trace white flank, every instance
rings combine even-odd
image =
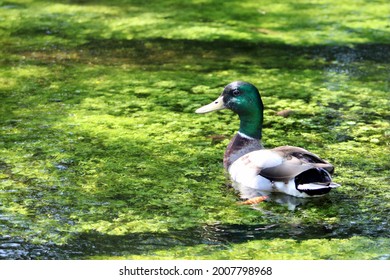
[[[263,168],[271,167],[276,166],[282,163],[283,161],[282,157],[278,154],[269,150],[258,150],[249,153],[243,156],[238,159],[231,165],[229,169],[229,173],[231,177],[234,181],[247,187],[254,188],[265,191],[273,191],[271,181],[263,177],[258,175],[259,170]]]

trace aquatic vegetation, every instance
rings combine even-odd
[[[262,258],[279,259],[372,259],[389,258],[389,93],[388,75],[390,46],[386,1],[313,1],[260,1],[176,1],[60,1],[13,0],[0,2],[0,202],[0,258],[41,259],[75,258],[248,259]],[[336,165],[335,181],[343,185],[327,197],[305,202],[292,211],[283,205],[265,202],[257,207],[236,204],[239,198],[223,174],[222,161],[223,151],[238,125],[238,119],[226,111],[207,116],[195,115],[194,110],[219,94],[225,84],[238,79],[255,83],[261,92],[265,106],[264,143],[267,147],[289,144],[306,147]],[[285,118],[276,113],[293,107],[293,112]]]

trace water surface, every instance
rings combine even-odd
[[[389,163],[388,159],[389,125],[389,43],[388,16],[383,13],[386,1],[367,2],[333,1],[310,3],[295,1],[278,4],[266,0],[259,8],[257,1],[201,1],[154,1],[146,3],[135,1],[69,1],[62,2],[18,1],[0,4],[0,26],[2,34],[0,89],[1,108],[0,165],[0,259],[388,259],[390,254],[389,229]],[[244,80],[254,83],[260,90],[265,105],[264,140],[265,147],[284,145],[302,146],[336,165],[335,181],[343,185],[323,198],[304,200],[283,197],[253,206],[239,205],[240,197],[225,177],[222,165],[223,150],[238,127],[238,119],[228,111],[204,116],[194,115],[194,109],[213,100],[232,80]],[[284,118],[276,113],[291,109],[291,114]]]

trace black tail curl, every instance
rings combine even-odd
[[[329,193],[332,188],[330,187],[331,181],[331,177],[329,173],[325,170],[321,168],[313,168],[303,172],[295,177],[295,183],[297,191],[303,192],[307,194],[312,196],[317,195],[321,195]],[[316,184],[319,188],[309,188],[311,189],[298,188],[298,185],[310,184],[311,183]]]

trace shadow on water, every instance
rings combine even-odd
[[[297,46],[276,42],[261,42],[239,41],[232,39],[216,39],[208,41],[187,39],[168,39],[160,37],[146,39],[91,39],[86,43],[77,46],[64,48],[53,44],[41,49],[30,48],[26,50],[16,48],[7,50],[12,53],[20,53],[33,60],[37,59],[39,63],[52,63],[87,62],[91,64],[112,65],[127,63],[131,65],[140,65],[149,69],[171,67],[178,69],[182,67],[198,67],[194,70],[211,72],[217,70],[225,70],[228,63],[236,69],[253,69],[255,65],[262,68],[297,69],[323,69],[324,63],[319,63],[318,58],[324,59],[326,64],[336,62],[343,65],[366,61],[384,63],[390,61],[390,45],[382,43],[363,43],[352,46],[323,45],[303,46]],[[75,51],[78,55],[65,56]],[[29,34],[29,30],[17,35]]]
[[[113,257],[131,255],[147,255],[159,250],[168,250],[178,246],[188,246],[207,245],[226,250],[230,244],[241,244],[249,241],[281,239],[300,241],[315,239],[333,240],[338,239],[345,239],[357,236],[369,238],[390,238],[390,234],[388,230],[388,221],[373,221],[364,213],[358,210],[354,214],[344,213],[345,209],[341,208],[339,215],[340,223],[331,224],[321,221],[311,224],[289,223],[257,224],[253,225],[231,224],[218,224],[193,227],[183,230],[172,230],[162,233],[151,232],[135,233],[124,235],[115,235],[103,234],[95,231],[73,234],[66,244],[60,245],[49,242],[45,244],[33,244],[25,241],[21,238],[8,236],[0,236],[0,259],[87,259],[92,256],[101,256],[108,255]],[[327,196],[322,198],[306,201],[309,207],[330,207],[334,203],[346,203],[355,210],[359,208],[356,202],[345,197],[338,197],[336,202],[332,202]],[[282,197],[278,197],[279,201],[273,203],[281,203]],[[268,215],[277,215],[269,210]],[[298,211],[301,205],[296,205]],[[0,219],[7,218],[0,216]]]
[[[6,236],[1,237],[0,255],[0,259],[80,259],[87,258],[91,256],[108,255],[112,256],[143,255],[150,253],[157,250],[167,250],[179,246],[186,246],[207,245],[225,248],[230,244],[237,244],[256,240],[289,239],[300,241],[311,239],[338,239],[347,238],[364,235],[371,238],[380,237],[390,237],[385,228],[378,228],[365,234],[361,228],[352,225],[348,228],[320,226],[285,226],[273,224],[274,225],[212,225],[181,230],[175,230],[164,233],[145,233],[131,234],[120,236],[102,234],[95,232],[78,234],[69,242],[65,245],[58,245],[49,243],[41,245],[36,245],[24,242],[20,239],[11,238]]]
[[[368,61],[383,62],[389,60],[388,50],[390,50],[390,45],[382,43],[367,43],[355,44],[351,46],[324,45],[302,46],[297,46],[276,42],[263,42],[237,41],[233,39],[216,39],[209,41],[186,39],[177,39],[153,38],[151,39],[132,39],[128,40],[120,39],[93,39],[84,44],[79,47],[91,50],[96,54],[103,53],[110,53],[114,55],[126,57],[133,56],[146,64],[149,60],[144,60],[145,57],[154,57],[154,51],[159,52],[164,59],[164,52],[171,54],[173,58],[180,54],[192,54],[201,58],[211,53],[225,53],[232,55],[243,54],[245,53],[255,59],[254,53],[260,54],[269,51],[274,53],[273,56],[288,55],[291,61],[298,59],[297,55],[317,55],[328,59],[351,63],[355,61],[370,60]],[[288,66],[285,61],[272,60],[275,66]],[[227,59],[230,57],[221,57],[221,59]],[[130,50],[134,51],[134,53],[128,51]],[[104,61],[109,62],[106,58]],[[111,52],[114,50],[118,52]],[[297,67],[302,66],[298,64]]]

